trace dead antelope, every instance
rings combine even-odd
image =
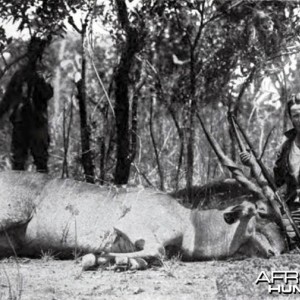
[[[141,266],[135,262],[140,258],[144,260],[163,257],[168,246],[177,247],[182,254],[183,259],[195,260],[223,259],[228,257],[249,256],[267,257],[279,254],[285,250],[285,242],[283,234],[275,222],[271,207],[262,201],[252,203],[247,201],[223,210],[214,209],[203,211],[186,209],[169,195],[150,189],[119,190],[115,188],[101,188],[95,185],[67,179],[50,179],[47,175],[24,172],[0,172],[0,227],[0,256],[12,255],[15,250],[18,255],[37,256],[43,251],[51,250],[61,257],[69,257],[74,255],[74,250],[83,254],[91,253],[100,256],[98,262],[128,258],[136,269]],[[84,268],[92,266],[87,264]]]

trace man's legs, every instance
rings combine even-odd
[[[49,138],[48,129],[48,125],[44,125],[43,127],[35,128],[32,129],[31,132],[30,148],[34,161],[34,163],[38,172],[46,173],[48,172],[48,168],[47,164],[48,160],[48,149],[50,140]]]
[[[28,157],[28,153],[30,137],[28,128],[22,123],[14,123],[13,126],[12,136],[11,147],[11,155],[12,169],[15,170],[25,170],[25,164]]]
[[[294,249],[297,245],[299,248],[298,239],[296,236],[296,234],[286,215],[283,215],[283,218],[282,218],[285,229],[290,239],[290,248]],[[293,220],[295,224],[298,228],[300,231],[300,204],[299,200],[295,202],[290,204],[289,207],[290,212]]]

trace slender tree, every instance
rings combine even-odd
[[[79,104],[80,123],[81,139],[81,146],[82,148],[81,153],[82,163],[84,171],[86,181],[90,183],[94,183],[94,166],[92,153],[90,145],[90,127],[88,123],[87,108],[87,103],[86,80],[86,53],[85,53],[87,29],[89,24],[91,14],[94,8],[94,5],[88,5],[87,12],[85,17],[82,23],[81,30],[77,27],[72,17],[69,17],[69,22],[81,36],[81,78],[76,82],[77,92],[78,90],[77,96]]]
[[[115,171],[115,178],[114,180],[116,184],[126,184],[129,178],[131,162],[130,155],[130,144],[129,121],[129,113],[130,107],[129,96],[130,74],[134,61],[135,54],[137,54],[143,46],[144,35],[144,31],[141,20],[139,26],[137,27],[130,23],[126,2],[123,0],[115,0],[119,24],[124,32],[124,44],[123,42],[119,63],[115,70],[114,78],[115,88],[115,110],[117,137],[117,159]]]

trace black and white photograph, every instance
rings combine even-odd
[[[201,300],[298,299],[300,295],[300,0],[0,0],[0,300]]]

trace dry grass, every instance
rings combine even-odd
[[[1,267],[1,272],[4,276],[1,278],[5,278],[0,281],[0,300],[21,300],[24,286],[23,285],[24,280],[20,270],[20,266],[17,258],[13,258],[14,264],[13,262],[14,268],[13,272],[9,271],[7,271],[5,266],[3,262],[0,263]]]
[[[272,271],[300,271],[300,266],[299,255],[286,254],[279,257],[268,259],[248,259],[241,261],[236,261],[228,264],[228,270],[225,276],[218,276],[216,281],[217,285],[219,299],[271,299],[284,297],[284,299],[293,299],[299,297],[299,295],[279,295],[276,293],[269,295],[268,292],[268,284],[266,283],[254,284],[261,271],[265,271],[267,275]]]
[[[6,259],[1,262],[0,279],[0,300],[24,300],[57,299],[63,300],[76,299],[110,300],[117,299],[129,299],[140,300],[149,299],[153,300],[162,299],[178,300],[185,299],[230,300],[243,299],[297,299],[299,295],[287,295],[283,297],[268,294],[267,286],[263,283],[256,286],[255,282],[261,271],[269,272],[273,270],[291,270],[300,271],[300,254],[286,254],[279,257],[268,259],[247,259],[243,260],[195,262],[186,263],[181,261],[179,256],[161,262],[161,267],[154,267],[144,271],[137,271],[115,272],[102,269],[80,273],[81,267],[72,260],[66,261],[46,259],[18,260],[19,272],[15,259]]]
[[[53,251],[49,250],[47,251],[43,251],[42,249],[41,254],[41,259],[43,262],[47,262],[52,261],[56,259],[57,259],[56,256]]]

